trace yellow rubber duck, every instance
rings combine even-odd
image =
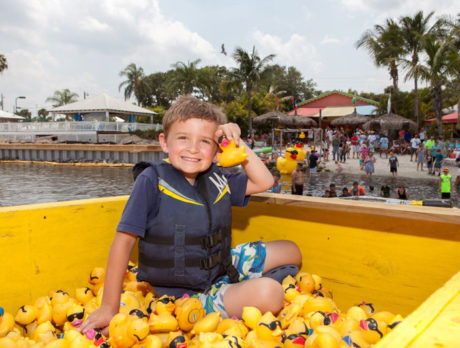
[[[176,300],[175,305],[175,314],[178,321],[179,328],[184,331],[188,332],[193,329],[194,324],[203,318],[205,314],[202,304],[199,299],[195,298],[186,297]]]
[[[303,131],[299,134],[299,138],[301,139],[304,139],[306,136],[304,132]]]
[[[281,174],[290,174],[296,169],[297,165],[297,152],[294,148],[290,148],[285,150],[285,157],[278,157],[277,160],[276,165]]]
[[[44,296],[37,298],[37,299],[34,304],[35,309],[36,307],[37,313],[37,323],[40,324],[52,320],[52,309],[51,302],[48,296]]]
[[[14,328],[15,320],[13,316],[9,313],[5,311],[3,307],[0,307],[0,337],[4,337],[5,336]]]
[[[361,328],[361,333],[365,340],[370,344],[375,344],[386,334],[388,330],[387,325],[383,321],[372,318],[368,318],[359,322],[360,330]]]
[[[149,334],[149,326],[147,322],[134,316],[124,315],[126,314],[117,313],[112,319],[109,325],[109,342],[112,348],[127,348],[139,343],[145,340]]]
[[[96,267],[91,271],[88,282],[93,285],[92,287],[92,291],[95,296],[97,296],[99,289],[103,286],[105,277],[105,269],[101,267]]]
[[[243,307],[243,309],[242,318],[247,327],[248,327],[253,330],[257,327],[258,322],[262,316],[262,314],[258,308],[250,306],[246,306],[248,307]]]
[[[164,312],[159,314],[152,313],[149,318],[148,324],[151,332],[153,333],[157,333],[173,331],[178,331],[179,327],[177,319],[170,312]]]
[[[22,305],[18,310],[16,314],[15,319],[16,323],[23,326],[27,325],[31,323],[37,319],[37,311],[35,307],[31,305]]]
[[[218,153],[217,156],[218,166],[227,167],[234,166],[243,162],[248,156],[245,151],[245,147],[241,146],[237,147],[233,139],[229,140],[224,136],[220,137],[218,142],[219,146],[222,152]]]
[[[306,315],[312,312],[316,312],[319,311],[325,313],[329,313],[338,312],[337,308],[334,302],[334,301],[327,297],[316,297],[310,296],[305,303],[303,307],[303,311],[304,315]]]
[[[264,341],[279,341],[283,332],[281,328],[281,324],[279,320],[275,318],[271,312],[266,312],[258,321],[255,330],[256,334],[258,338]]]
[[[156,302],[155,310],[157,314],[166,313],[173,313],[175,309],[175,298],[172,296],[162,295]]]
[[[303,149],[303,144],[301,143],[296,143],[295,148],[295,149],[298,152],[296,160],[299,161],[303,162],[305,159],[306,153]]]
[[[136,344],[131,348],[162,348],[162,344],[161,339],[154,335],[148,335],[145,340],[137,344]]]
[[[219,323],[221,319],[221,313],[219,312],[213,312],[208,314],[200,320],[195,323],[193,329],[191,330],[191,334],[196,335],[200,334],[201,333],[212,332],[216,330]]]
[[[313,333],[313,334],[306,339],[305,347],[318,348],[337,348],[346,347],[345,343],[342,344],[342,339],[339,333],[335,329],[328,326],[319,326]]]
[[[83,322],[85,318],[85,311],[83,307],[81,305],[77,304],[72,304],[67,308],[66,315],[67,320],[64,325],[64,331],[66,331],[79,328]]]
[[[75,297],[82,305],[86,305],[94,296],[90,288],[88,287],[84,287],[82,288],[77,288],[75,291]]]
[[[49,343],[57,339],[57,334],[56,329],[49,320],[38,325],[33,334],[33,339],[37,342],[41,342],[45,344]]]
[[[277,317],[281,323],[281,325],[282,329],[283,329],[287,328],[296,317],[300,315],[302,311],[302,307],[299,305],[295,303],[288,304],[290,305],[284,307],[280,312]]]
[[[138,295],[135,293],[130,291],[126,291],[121,294],[120,301],[120,308],[119,312],[124,314],[129,315],[131,311],[138,309],[142,311],[143,309],[142,304],[140,300]]]

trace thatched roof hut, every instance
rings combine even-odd
[[[345,126],[343,125],[357,126],[367,122],[371,119],[367,116],[362,115],[357,113],[355,108],[353,113],[344,116],[336,119],[332,121],[331,122],[330,124],[334,126]]]
[[[399,130],[403,129],[405,130],[416,131],[417,127],[416,123],[406,118],[396,114],[391,113],[385,114],[367,122],[362,125],[365,130],[372,130],[376,131],[387,130]]]
[[[301,116],[289,116],[281,112],[277,111],[272,111],[261,115],[254,118],[253,121],[256,124],[268,124],[274,127],[279,126],[291,127],[298,126],[317,126],[317,123],[312,118]]]

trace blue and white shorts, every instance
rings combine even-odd
[[[266,247],[265,243],[260,241],[241,244],[231,249],[232,261],[233,265],[239,273],[239,282],[261,277],[265,262],[266,254]],[[225,310],[224,303],[224,294],[231,284],[230,279],[226,276],[211,286],[211,288],[205,292],[196,294],[192,297],[198,297],[207,313],[220,311],[223,318],[227,318],[228,316]]]

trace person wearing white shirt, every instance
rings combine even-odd
[[[418,135],[416,135],[410,140],[411,144],[410,154],[411,156],[410,161],[412,161],[413,156],[416,152],[421,142],[421,141],[418,137]]]

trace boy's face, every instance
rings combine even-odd
[[[176,121],[171,125],[167,138],[161,133],[159,137],[159,141],[163,151],[169,155],[169,160],[174,167],[183,173],[184,177],[193,185],[198,174],[208,169],[215,158],[217,149],[217,145],[215,141],[215,134],[217,130],[217,124],[214,122],[197,118],[192,118],[185,121]]]

